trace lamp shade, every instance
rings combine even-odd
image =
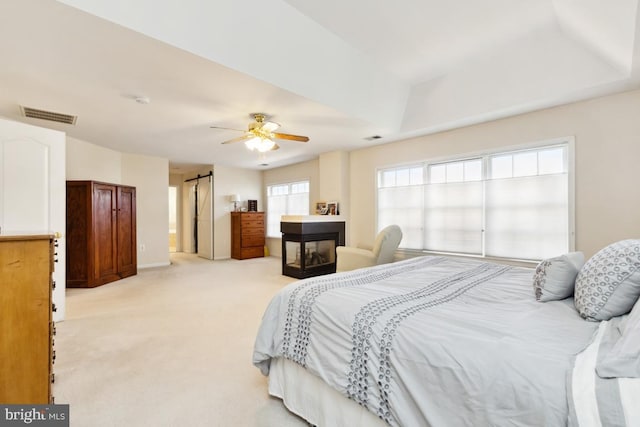
[[[240,202],[241,200],[240,195],[238,194],[234,194],[229,196],[230,201],[235,203],[236,202]]]
[[[256,145],[256,149],[260,152],[266,152],[270,150],[275,146],[275,142],[273,140],[266,138],[262,138],[264,139],[261,139],[260,143]]]

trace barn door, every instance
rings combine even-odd
[[[208,259],[213,259],[213,181],[211,176],[200,179],[196,187],[197,208],[197,252],[198,256]]]

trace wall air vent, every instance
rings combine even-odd
[[[33,118],[67,124],[75,125],[77,118],[77,116],[43,110],[22,106],[20,106],[22,113],[23,117]]]
[[[383,137],[379,135],[374,135],[372,136],[363,138],[368,141],[378,140],[376,139],[380,139]]]

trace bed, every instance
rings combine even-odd
[[[617,318],[610,322],[589,322],[580,317],[572,298],[544,303],[537,302],[532,289],[532,269],[443,256],[425,256],[390,264],[303,280],[285,287],[273,299],[266,310],[255,342],[253,362],[269,380],[269,393],[282,399],[288,409],[317,426],[467,426],[490,425],[539,426],[588,425],[582,415],[598,398],[609,399],[594,392],[585,392],[582,369],[592,372],[597,357],[599,342],[625,318]],[[618,378],[612,378],[609,386],[603,388],[593,380],[585,381],[600,393],[618,386]],[[624,393],[640,398],[636,380]],[[637,414],[622,412],[623,425]],[[575,391],[583,394],[584,399],[573,398]],[[590,351],[590,358],[579,358]]]

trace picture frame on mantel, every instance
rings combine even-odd
[[[315,210],[317,215],[326,215],[328,211],[327,204],[326,202],[316,202],[316,210]]]
[[[327,215],[339,215],[338,202],[334,201],[330,202],[327,202]]]

